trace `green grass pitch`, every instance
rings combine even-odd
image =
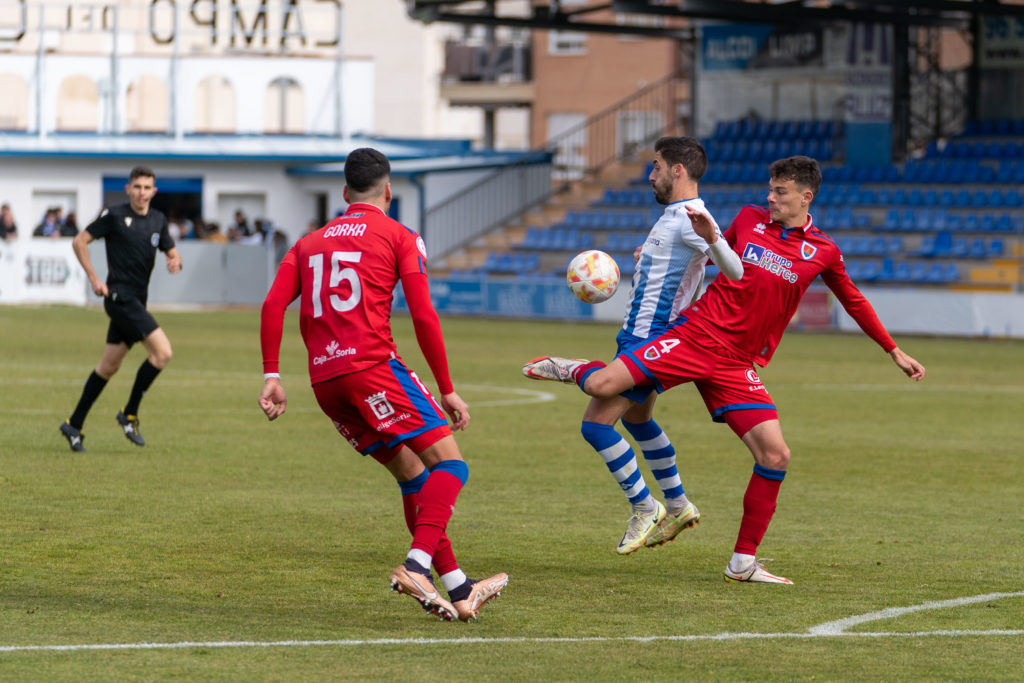
[[[255,404],[262,382],[256,310],[156,313],[173,344],[175,357],[144,399],[139,419],[148,446],[138,449],[121,436],[115,421],[144,352],[135,348],[99,399],[85,426],[87,454],[72,454],[58,431],[101,353],[107,319],[99,309],[0,307],[0,502],[0,679],[9,680],[1019,680],[1024,663],[1024,342],[899,337],[900,345],[929,369],[921,385],[910,382],[875,344],[862,335],[789,334],[762,377],[778,406],[793,460],[761,552],[794,586],[725,584],[721,575],[735,539],[752,458],[725,425],[712,424],[692,386],[677,388],[660,397],[656,417],[677,446],[683,485],[703,512],[702,524],[668,545],[621,558],[613,551],[627,521],[629,507],[601,462],[578,435],[585,398],[575,387],[525,380],[520,364],[542,353],[608,359],[616,325],[444,318],[453,379],[471,408],[470,430],[457,436],[471,472],[449,529],[462,565],[472,577],[506,570],[512,578],[502,598],[486,606],[477,623],[442,623],[423,614],[411,599],[388,592],[387,572],[403,559],[408,543],[397,487],[382,468],[352,452],[314,403],[294,311],[288,313],[282,370],[289,398],[287,415],[269,424]],[[407,362],[433,387],[406,316],[396,317],[395,336]]]

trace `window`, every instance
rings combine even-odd
[[[129,85],[126,92],[126,129],[131,132],[167,132],[169,127],[168,91],[162,80],[154,75],[143,74]]]
[[[196,107],[195,131],[203,133],[235,133],[235,99],[233,87],[228,80],[220,76],[209,76],[198,84],[195,103]]]
[[[87,76],[77,75],[67,77],[61,82],[58,92],[57,115],[57,129],[63,131],[76,131],[99,132],[99,97],[97,85]]]
[[[302,90],[297,81],[287,77],[280,77],[271,82],[268,86],[265,98],[265,124],[264,129],[267,134],[279,133],[300,134],[304,132],[304,106]]]
[[[569,31],[549,31],[549,54],[556,55],[582,55],[586,54],[586,41],[587,37],[586,33]]]

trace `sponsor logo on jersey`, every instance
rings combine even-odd
[[[791,283],[796,283],[799,277],[797,273],[792,271],[793,261],[780,255],[761,245],[748,242],[742,253],[742,261],[755,265]]]
[[[817,247],[811,244],[804,240],[801,245],[801,249],[800,253],[802,260],[809,260],[813,258],[817,251]]]
[[[342,348],[336,340],[329,343],[325,348],[325,354],[313,357],[313,364],[316,366],[322,365],[329,361],[347,356],[356,354],[356,349],[352,347]]]
[[[326,228],[323,238],[342,237],[362,237],[365,233],[367,229],[367,224],[363,223],[340,223]]]
[[[745,371],[745,375],[746,381],[751,385],[747,387],[749,391],[766,391],[765,387],[755,371],[752,368]]]
[[[160,234],[158,233],[153,233],[150,238],[151,244],[153,247],[157,247],[159,243],[160,239]]]
[[[766,226],[764,223],[757,223],[755,226],[753,231],[758,234],[765,234]]]
[[[371,395],[364,400],[369,406],[377,418],[382,419],[389,417],[396,412],[394,408],[386,398],[386,392],[382,391]]]

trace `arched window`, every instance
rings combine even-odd
[[[0,93],[4,93],[0,100],[0,130],[27,130],[28,125],[28,90],[26,82],[20,77],[12,74],[0,74]]]
[[[130,132],[167,132],[169,128],[168,90],[163,80],[156,76],[148,74],[143,74],[129,84],[126,93],[126,130]]]
[[[271,82],[266,90],[265,103],[265,124],[264,128],[266,133],[283,133],[300,134],[304,132],[304,100],[301,87],[296,80],[288,77],[279,77]]]
[[[235,100],[234,88],[228,80],[221,76],[211,76],[202,80],[198,85],[196,95],[196,106],[195,131],[201,133],[234,133],[236,129]]]
[[[99,132],[99,98],[98,89],[93,80],[86,76],[80,75],[66,77],[61,83],[58,90],[57,113],[56,126],[59,131],[78,131]]]

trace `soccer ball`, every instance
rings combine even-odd
[[[567,271],[567,280],[569,288],[576,297],[585,302],[593,304],[603,302],[612,297],[616,290],[620,279],[620,272],[617,264],[611,256],[604,252],[597,250],[588,250],[577,255],[570,261]]]

